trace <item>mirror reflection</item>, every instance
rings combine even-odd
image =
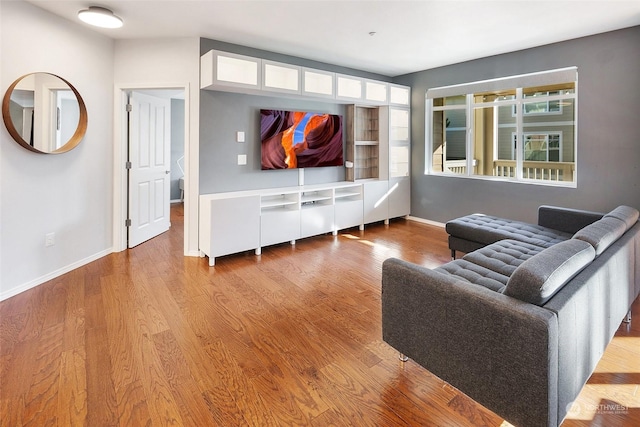
[[[59,153],[68,151],[76,146],[82,138],[86,130],[87,120],[86,108],[79,94],[72,85],[60,77],[47,73],[32,73],[24,76],[14,82],[5,95],[2,107],[4,120],[9,132],[16,141],[31,151],[43,153]]]

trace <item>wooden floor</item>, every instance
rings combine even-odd
[[[394,350],[381,341],[380,298],[381,261],[389,257],[398,257],[433,268],[449,260],[444,230],[404,219],[368,226],[364,232],[352,229],[335,236],[325,235],[266,248],[260,257],[250,252],[216,259],[216,267],[209,267],[205,258],[183,257],[182,208],[173,207],[171,231],[133,249],[111,255],[0,303],[0,426],[165,426],[501,426],[503,420],[410,361],[401,364]],[[640,301],[633,308],[638,317],[631,328],[621,328],[563,426],[640,426]]]

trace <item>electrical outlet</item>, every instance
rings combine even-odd
[[[53,246],[55,243],[55,233],[49,233],[45,235],[45,247]]]

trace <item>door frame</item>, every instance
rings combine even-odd
[[[158,90],[182,90],[184,94],[184,102],[185,106],[184,115],[184,145],[185,161],[184,165],[185,177],[184,205],[185,209],[184,234],[184,254],[188,255],[188,239],[189,221],[185,220],[190,209],[191,201],[189,194],[190,185],[189,174],[190,163],[188,159],[190,131],[190,98],[189,83],[177,83],[175,84],[142,84],[116,85],[114,89],[114,149],[113,222],[113,252],[119,252],[127,249],[127,229],[125,222],[127,218],[128,194],[128,184],[126,164],[128,149],[128,126],[126,106],[128,101],[127,93],[133,91]]]

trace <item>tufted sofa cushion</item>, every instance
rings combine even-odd
[[[506,239],[511,239],[543,247],[548,247],[571,238],[571,234],[524,222],[506,219],[488,215],[478,214],[473,214],[452,220],[446,223],[446,230],[450,235],[477,242],[487,244]]]
[[[508,277],[512,275],[516,268],[528,259],[542,251],[542,247],[514,240],[506,239],[508,240],[502,240],[467,254],[462,259],[496,272]]]
[[[612,216],[606,216],[601,219],[587,226],[580,230],[574,235],[573,239],[584,241],[590,244],[594,247],[596,256],[598,256],[620,237],[626,232],[627,228],[625,222]]]
[[[604,214],[604,218],[608,218],[611,217],[619,219],[625,223],[627,229],[631,228],[637,221],[639,217],[639,212],[637,209],[627,206],[621,205],[605,215]]]
[[[537,305],[542,306],[571,279],[595,259],[595,249],[589,243],[576,239],[571,239],[546,249],[522,263],[511,276],[503,292],[506,295]]]
[[[475,285],[479,285],[498,292],[502,292],[507,284],[509,277],[461,258],[450,262],[434,269],[436,271],[442,274],[456,277],[464,281]]]

